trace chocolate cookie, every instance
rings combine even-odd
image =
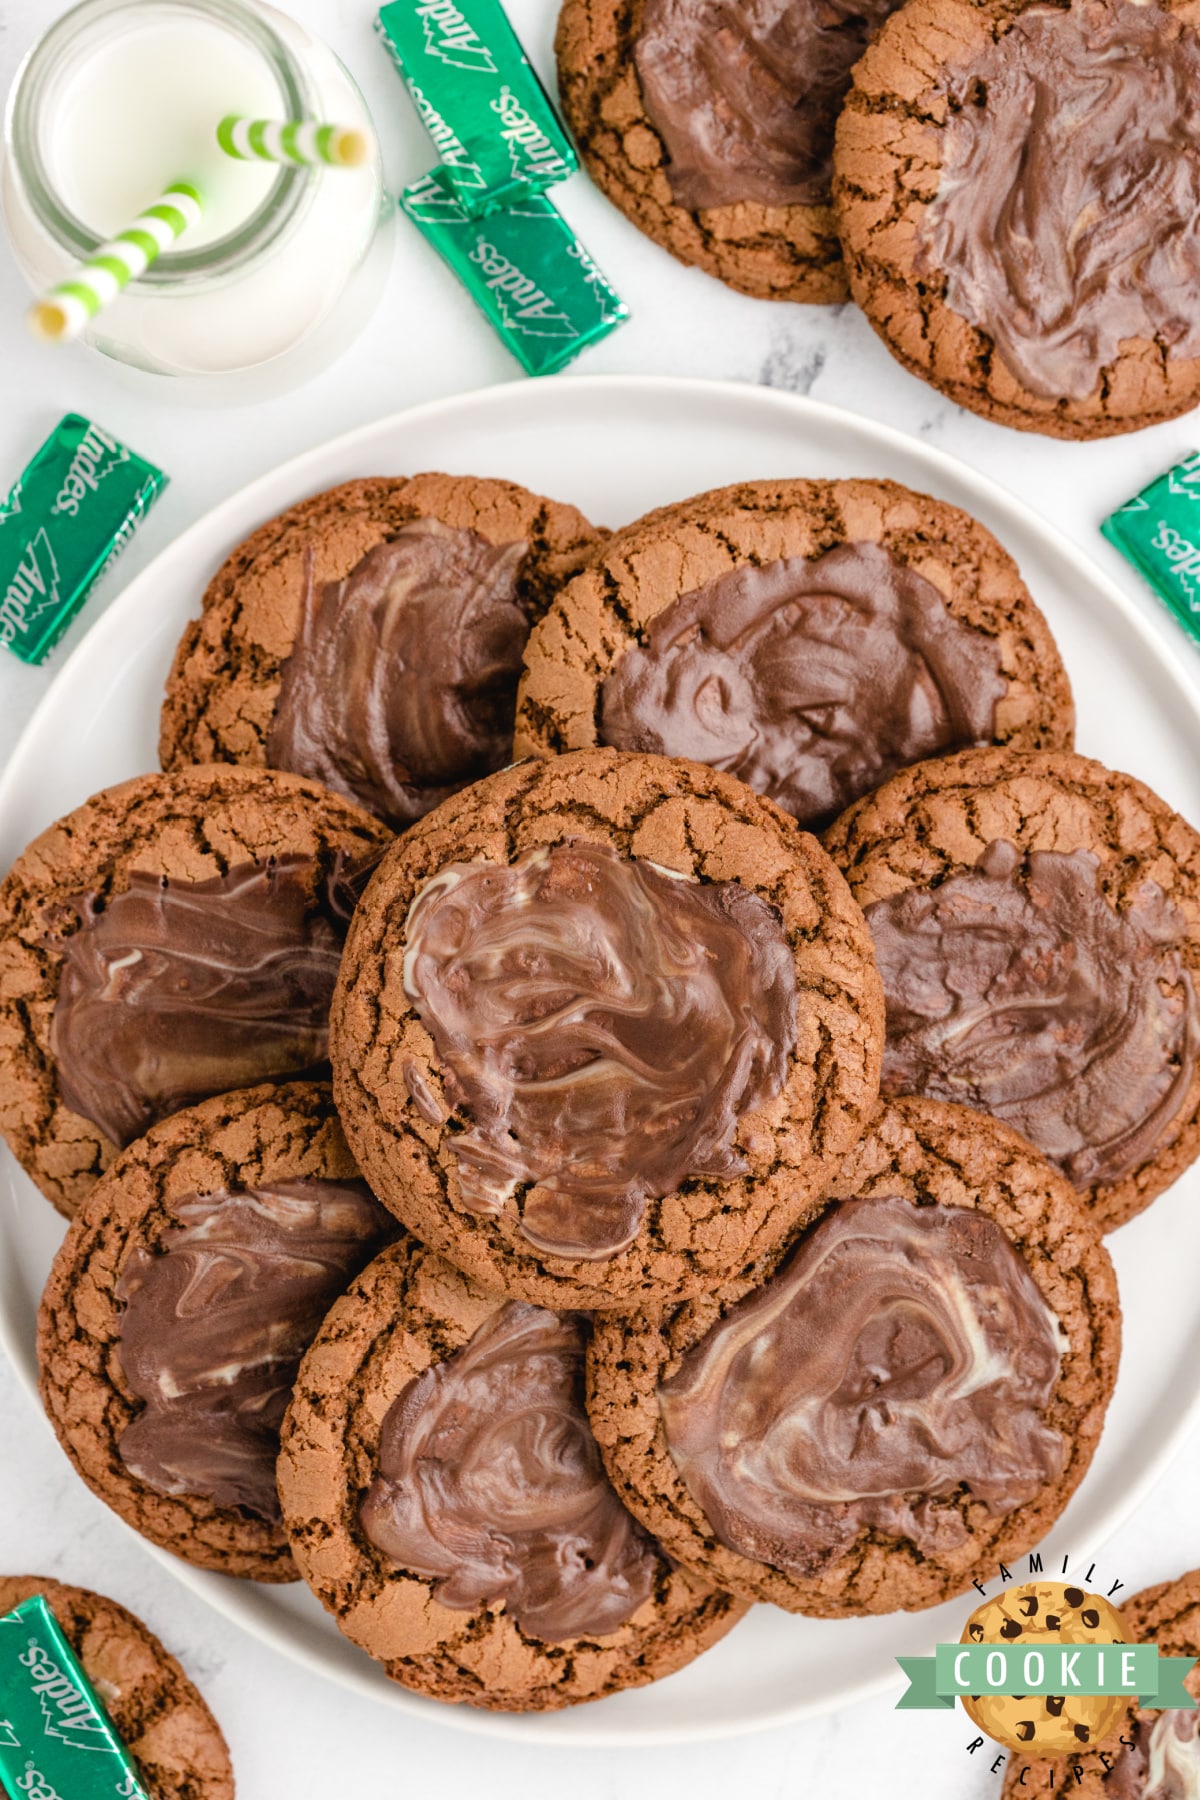
[[[267,1582],[296,1577],[280,1525],[274,1473],[279,1427],[300,1359],[333,1301],[395,1231],[394,1223],[358,1176],[325,1084],[265,1085],[214,1098],[169,1118],[123,1152],[83,1203],[54,1260],[39,1313],[38,1352],[42,1401],[61,1444],[87,1485],[143,1536],[198,1565]]]
[[[99,1696],[121,1740],[132,1755],[151,1800],[233,1800],[235,1789],[229,1754],[219,1725],[182,1667],[140,1620],[118,1603],[99,1594],[39,1576],[0,1576],[0,1614],[6,1614],[35,1595],[42,1595]]]
[[[507,1711],[546,1711],[644,1684],[683,1666],[727,1631],[746,1609],[675,1567],[625,1511],[606,1479],[582,1404],[587,1319],[485,1294],[438,1256],[406,1237],[379,1255],[332,1310],[302,1365],[285,1423],[278,1472],[279,1492],[297,1566],[346,1636],[383,1664],[389,1677],[433,1698]]]
[[[326,1063],[328,1010],[358,872],[391,836],[374,818],[314,784],[270,771],[209,767],[135,779],[96,795],[34,840],[0,887],[0,1130],[25,1170],[62,1213],[70,1215],[117,1153],[155,1120],[216,1091],[317,1069]]]
[[[379,866],[353,920],[331,1020],[335,1090],[348,1137],[367,1179],[404,1224],[489,1290],[542,1305],[623,1306],[691,1293],[724,1277],[804,1220],[875,1102],[882,1013],[863,920],[819,845],[737,781],[697,765],[594,749],[505,771],[450,801],[401,837]]]
[[[1194,121],[1200,86],[1200,47],[1191,8],[1125,0],[1074,0],[1067,5],[968,0],[911,0],[886,23],[858,66],[836,133],[834,200],[853,295],[897,359],[960,404],[1004,424],[1066,438],[1101,437],[1146,426],[1191,409],[1200,397],[1200,139]]]
[[[1071,746],[1074,716],[1069,684],[1053,638],[1010,557],[983,526],[957,508],[883,480],[744,483],[666,507],[614,534],[588,568],[567,585],[529,641],[518,711],[515,753],[547,755],[596,744],[696,759],[738,776],[814,830],[908,762],[972,745],[1003,743],[1024,749]]]
[[[1038,1542],[1061,1512],[1091,1460],[1116,1378],[1121,1314],[1113,1268],[1069,1184],[1010,1129],[959,1108],[909,1099],[884,1106],[833,1182],[816,1223],[720,1288],[669,1313],[598,1318],[589,1359],[588,1412],[611,1478],[628,1507],[685,1568],[741,1596],[828,1618],[937,1605]]]
[[[1035,1795],[1049,1800],[1065,1800],[1067,1794],[1085,1800],[1186,1800],[1200,1789],[1200,1709],[1157,1710],[1130,1705],[1116,1731],[1096,1749],[1054,1760],[1011,1758],[1004,1777],[1002,1800]],[[1133,1596],[1120,1607],[1129,1642],[1155,1642],[1164,1655],[1200,1657],[1200,1569],[1172,1581],[1157,1584]],[[1200,1668],[1191,1670],[1184,1684],[1193,1698],[1200,1698]]]
[[[1200,836],[1142,783],[1078,756],[985,749],[908,769],[844,814],[824,840],[868,917],[889,1012],[882,1091],[956,1101],[1003,1118],[1070,1176],[1101,1230],[1111,1229],[1145,1207],[1200,1154]]]
[[[161,766],[170,770],[201,761],[266,765],[310,776],[402,828],[460,787],[510,762],[515,694],[527,634],[563,580],[581,566],[601,535],[577,511],[505,481],[427,474],[405,479],[362,479],[316,495],[265,524],[225,560],[204,594],[202,616],[186,627],[167,685],[160,739]]]
[[[606,196],[644,233],[680,259],[755,297],[825,303],[845,300],[847,289],[831,204],[833,126],[855,62],[896,0],[737,0],[566,0],[559,21],[556,43],[561,101],[589,171]]]

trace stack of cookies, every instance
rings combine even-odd
[[[433,476],[352,482],[265,524],[216,574],[174,658],[162,720],[162,769],[95,796],[29,846],[0,889],[0,1125],[30,1177],[72,1221],[47,1284],[38,1337],[44,1406],[81,1477],[143,1535],[197,1564],[258,1581],[306,1580],[347,1636],[404,1685],[440,1699],[515,1711],[559,1707],[657,1679],[704,1651],[756,1601],[824,1618],[933,1606],[1038,1543],[1088,1469],[1117,1373],[1121,1308],[1102,1234],[1151,1202],[1200,1149],[1200,837],[1141,784],[1074,754],[1071,688],[1049,628],[1004,549],[967,514],[884,480],[757,482],[683,500],[608,535],[573,510],[501,481]]]
[[[639,228],[682,260],[753,296],[807,302],[857,301],[898,361],[960,404],[1005,424],[1067,438],[1093,438],[1144,427],[1192,408],[1200,397],[1200,47],[1194,8],[1177,0],[750,0],[564,0],[557,40],[561,100],[593,179]]]

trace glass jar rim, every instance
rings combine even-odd
[[[5,116],[5,145],[18,180],[40,225],[72,258],[83,262],[96,254],[105,241],[81,221],[59,198],[46,170],[37,127],[39,108],[66,47],[80,31],[124,12],[146,13],[145,0],[80,0],[36,40],[17,71]],[[192,251],[182,247],[163,253],[129,288],[168,289],[181,282],[244,272],[246,265],[270,253],[291,229],[312,194],[311,170],[295,165],[280,165],[275,181],[254,211],[234,230]],[[279,82],[287,117],[313,117],[312,89],[302,64],[276,30],[243,0],[154,0],[159,8],[210,17],[240,33],[266,58]]]

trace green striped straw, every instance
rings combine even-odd
[[[306,166],[357,167],[369,160],[370,144],[366,133],[356,128],[307,121],[253,120],[231,114],[220,121],[217,130],[217,141],[226,155],[239,160],[257,160]]]
[[[111,303],[130,281],[139,276],[201,216],[204,201],[195,185],[183,181],[170,184],[159,201],[139,215],[127,229],[101,247],[97,254],[35,303],[27,316],[33,332],[46,340],[62,341],[77,337],[101,308]]]

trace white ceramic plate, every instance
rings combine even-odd
[[[932,448],[851,414],[772,390],[717,383],[612,376],[522,383],[419,407],[342,437],[267,474],[188,530],[128,587],[65,664],[24,735],[0,783],[0,870],[37,831],[102,786],[154,767],[159,698],[176,640],[214,567],[255,525],[303,496],[349,478],[429,469],[507,477],[578,505],[596,521],[616,526],[659,504],[734,480],[791,476],[888,476],[960,505],[984,520],[1013,554],[1060,642],[1079,704],[1078,748],[1146,779],[1178,810],[1200,821],[1200,708],[1165,651],[1112,581],[1036,514],[987,480]],[[760,1728],[848,1702],[896,1679],[896,1654],[928,1653],[937,1637],[958,1637],[965,1611],[961,1601],[930,1614],[835,1622],[804,1620],[759,1606],[717,1647],[685,1670],[654,1686],[550,1717],[513,1718],[425,1702],[395,1686],[342,1637],[306,1589],[264,1587],[203,1573],[163,1553],[153,1552],[187,1585],[263,1641],[341,1683],[464,1730],[574,1745],[675,1742]],[[1200,1362],[1200,1169],[1112,1239],[1125,1315],[1124,1362],[1100,1450],[1049,1546],[1059,1555],[1090,1556],[1128,1515],[1167,1463],[1200,1403],[1194,1372]],[[34,1313],[62,1224],[4,1150],[0,1164],[0,1335],[24,1380],[34,1386]]]

